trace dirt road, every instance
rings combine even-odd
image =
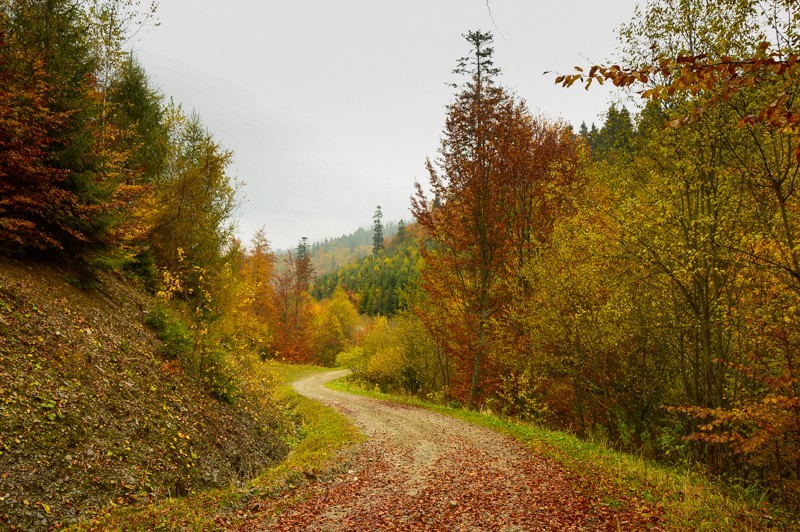
[[[329,483],[317,483],[303,502],[280,515],[277,521],[267,525],[267,529],[290,530],[565,530],[639,528],[646,523],[637,522],[637,516],[616,512],[576,487],[577,483],[556,463],[537,456],[524,447],[493,432],[452,418],[421,409],[333,391],[323,385],[347,371],[332,371],[306,377],[292,384],[298,393],[339,410],[351,418],[369,439],[356,456],[347,473]]]

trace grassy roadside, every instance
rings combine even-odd
[[[322,477],[335,471],[342,465],[335,460],[337,451],[362,440],[363,436],[345,417],[333,410],[296,394],[290,386],[291,382],[306,375],[327,370],[324,368],[267,362],[263,367],[264,375],[276,381],[274,397],[299,428],[296,435],[290,439],[292,449],[285,460],[242,487],[233,486],[227,489],[211,490],[182,498],[170,499],[160,504],[141,507],[116,508],[78,526],[79,530],[97,529],[110,530],[171,530],[175,529],[204,530],[235,527],[237,523],[250,518],[255,513],[265,518],[280,511],[281,505],[292,502],[292,493],[310,478]]]
[[[413,397],[380,393],[349,383],[346,377],[327,384],[332,389],[421,407],[485,427],[524,443],[540,455],[553,459],[571,473],[586,479],[592,490],[608,490],[606,497],[613,506],[615,494],[625,493],[636,494],[647,502],[663,510],[661,526],[676,530],[800,530],[800,517],[770,505],[754,494],[714,482],[696,473],[663,466],[636,456],[615,451],[596,443],[586,442],[566,433],[553,431],[483,413],[452,408],[423,401]]]

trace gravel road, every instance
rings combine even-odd
[[[300,503],[284,512],[265,528],[275,530],[578,530],[641,528],[645,523],[637,522],[637,516],[613,511],[576,487],[578,483],[556,463],[538,456],[519,444],[493,432],[450,417],[409,406],[343,393],[325,388],[325,383],[346,374],[346,369],[309,375],[292,384],[298,393],[339,410],[352,419],[368,438],[353,460],[347,473],[331,481],[315,483]]]

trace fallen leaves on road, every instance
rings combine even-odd
[[[617,494],[598,478],[574,477],[554,462],[536,455],[528,448],[488,430],[420,409],[315,389],[316,398],[348,412],[368,435],[369,440],[340,475],[330,480],[314,482],[284,496],[280,512],[272,501],[269,511],[257,512],[238,526],[246,530],[513,530],[658,529],[662,511],[633,494]]]

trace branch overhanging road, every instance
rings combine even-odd
[[[300,394],[336,409],[351,418],[368,439],[356,455],[348,472],[327,483],[317,483],[300,503],[280,514],[274,522],[262,524],[264,529],[283,530],[579,530],[652,528],[655,523],[638,512],[618,512],[600,504],[597,497],[581,492],[575,479],[555,462],[536,455],[529,449],[492,431],[425,409],[338,392],[325,387],[326,383],[347,374],[347,369],[309,375],[295,382],[292,387]]]

